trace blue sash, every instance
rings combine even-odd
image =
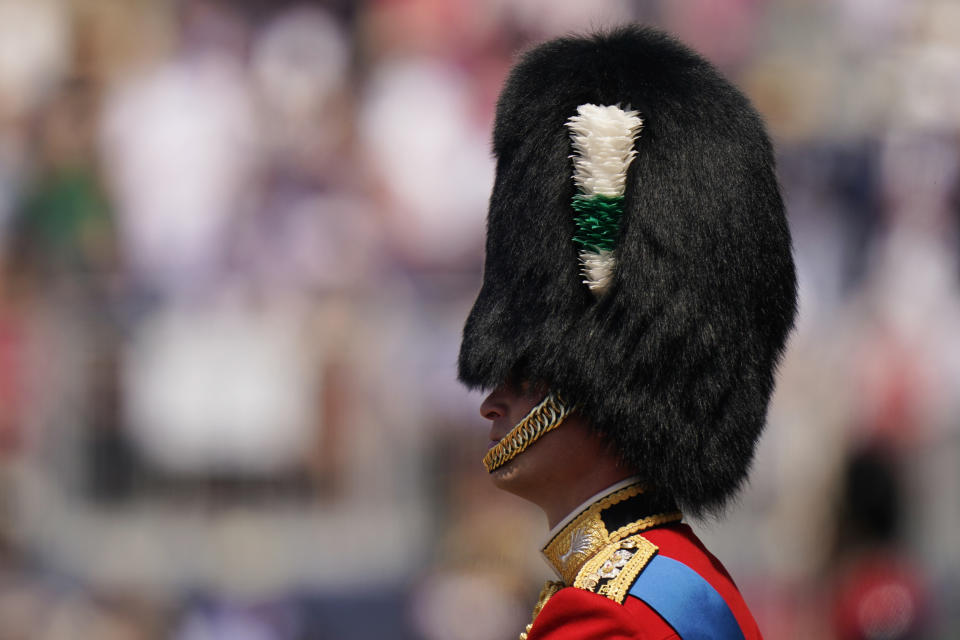
[[[681,562],[657,554],[642,571],[628,593],[644,602],[661,616],[677,633],[684,640],[744,640],[744,635],[731,611],[719,593],[701,576]]]

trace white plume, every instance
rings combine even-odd
[[[637,111],[626,111],[615,105],[601,106],[585,103],[577,108],[578,115],[569,118],[566,125],[570,130],[574,152],[574,181],[584,196],[601,195],[611,197],[622,196],[625,188],[626,170],[636,153],[633,147],[633,142],[644,124]]]
[[[581,251],[580,256],[582,267],[582,273],[585,278],[584,282],[597,298],[604,295],[612,282],[613,269],[615,262],[613,251],[602,250],[598,253],[587,251]]]

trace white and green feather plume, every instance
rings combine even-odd
[[[636,153],[633,146],[643,124],[638,112],[625,110],[613,105],[603,106],[585,104],[579,106],[576,115],[569,118],[566,124],[570,131],[573,149],[574,180],[579,192],[573,199],[572,205],[577,214],[574,219],[577,229],[573,241],[581,246],[580,256],[585,283],[597,297],[602,296],[610,285],[615,264],[615,249],[620,229],[627,170]]]

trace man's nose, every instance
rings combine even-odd
[[[505,395],[502,388],[499,387],[491,392],[483,401],[480,406],[480,412],[483,417],[489,420],[494,420],[506,415]]]

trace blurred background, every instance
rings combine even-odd
[[[547,527],[540,511],[490,487],[479,461],[488,439],[476,396],[454,380],[460,329],[480,282],[485,209],[492,178],[489,133],[498,88],[518,50],[544,38],[633,19],[674,31],[726,72],[755,102],[775,138],[800,272],[801,310],[748,489],[724,519],[693,524],[735,577],[767,638],[960,638],[960,235],[960,4],[953,0],[490,0],[223,0],[0,0],[0,640],[108,640],[501,639],[522,631],[547,569],[536,554]]]

